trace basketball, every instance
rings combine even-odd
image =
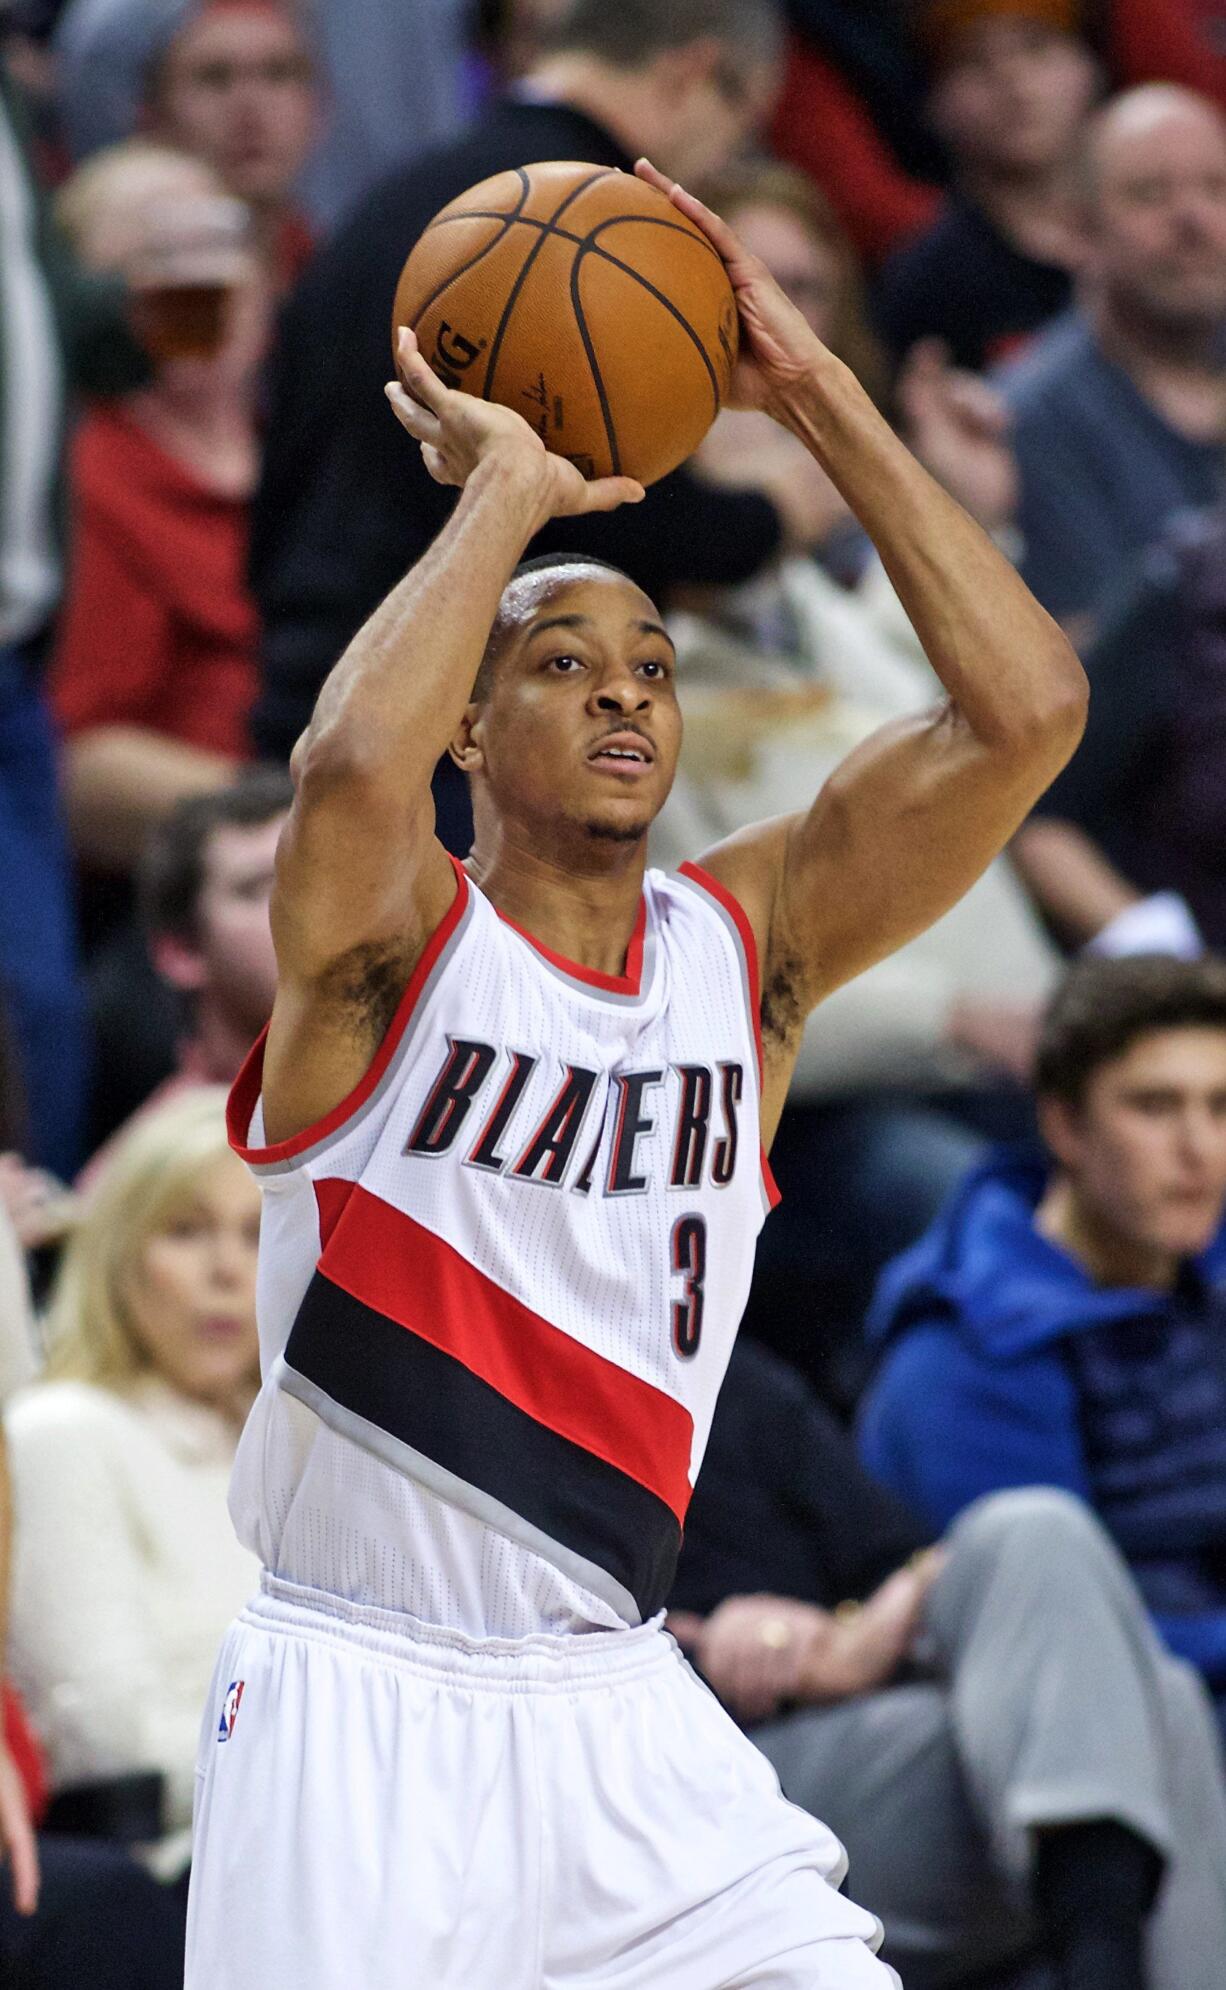
[[[739,317],[723,263],[704,235],[657,190],[625,172],[582,163],[548,162],[499,173],[451,202],[431,221],[405,263],[394,301],[393,342],[402,324],[413,328],[423,355],[444,383],[512,408],[527,419],[549,449],[570,459],[588,479],[621,474],[650,485],[691,456],[723,405],[737,354]]]

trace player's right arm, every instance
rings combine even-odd
[[[291,757],[296,799],[278,850],[271,914],[279,982],[265,1053],[263,1087],[264,1132],[270,1143],[291,1138],[331,1111],[360,1083],[417,959],[454,898],[455,874],[435,834],[431,782],[435,765],[458,731],[503,591],[531,538],[549,518],[611,508],[642,495],[639,485],[621,477],[588,484],[567,460],[550,454],[519,415],[442,387],[406,333],[401,333],[398,380],[387,391],[399,421],[420,444],[426,467],[437,482],[463,486],[454,513],[431,548],[361,629],[325,682],[311,721]]]

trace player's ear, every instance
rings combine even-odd
[[[448,750],[453,762],[467,775],[480,770],[484,763],[484,757],[476,733],[483,710],[483,704],[473,701],[467,706],[461,719],[459,727],[450,744]]]

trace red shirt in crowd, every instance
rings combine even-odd
[[[236,757],[248,755],[247,717],[256,692],[256,611],[245,581],[248,529],[248,504],[207,489],[191,470],[166,454],[121,407],[102,404],[89,413],[75,436],[71,464],[75,511],[72,566],[49,683],[52,706],[64,734],[115,723],[145,727],[201,749]]]

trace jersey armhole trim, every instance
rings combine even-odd
[[[367,1101],[379,1083],[403,1037],[424,988],[461,921],[471,896],[470,882],[460,862],[448,854],[456,876],[456,893],[451,905],[428,940],[406,986],[394,1016],[363,1078],[333,1110],[305,1130],[283,1141],[262,1146],[247,1145],[252,1118],[260,1096],[268,1025],[260,1033],[232,1086],[227,1103],[227,1131],[232,1150],[250,1166],[287,1163],[337,1133]]]
[[[680,865],[678,873],[710,895],[732,922],[743,956],[760,1091],[763,1083],[764,1065],[761,1025],[761,1003],[760,972],[757,944],[749,918],[739,900],[719,879],[693,862],[687,861]],[[760,1143],[761,1170],[770,1209],[774,1209],[782,1199],[764,1145]]]

